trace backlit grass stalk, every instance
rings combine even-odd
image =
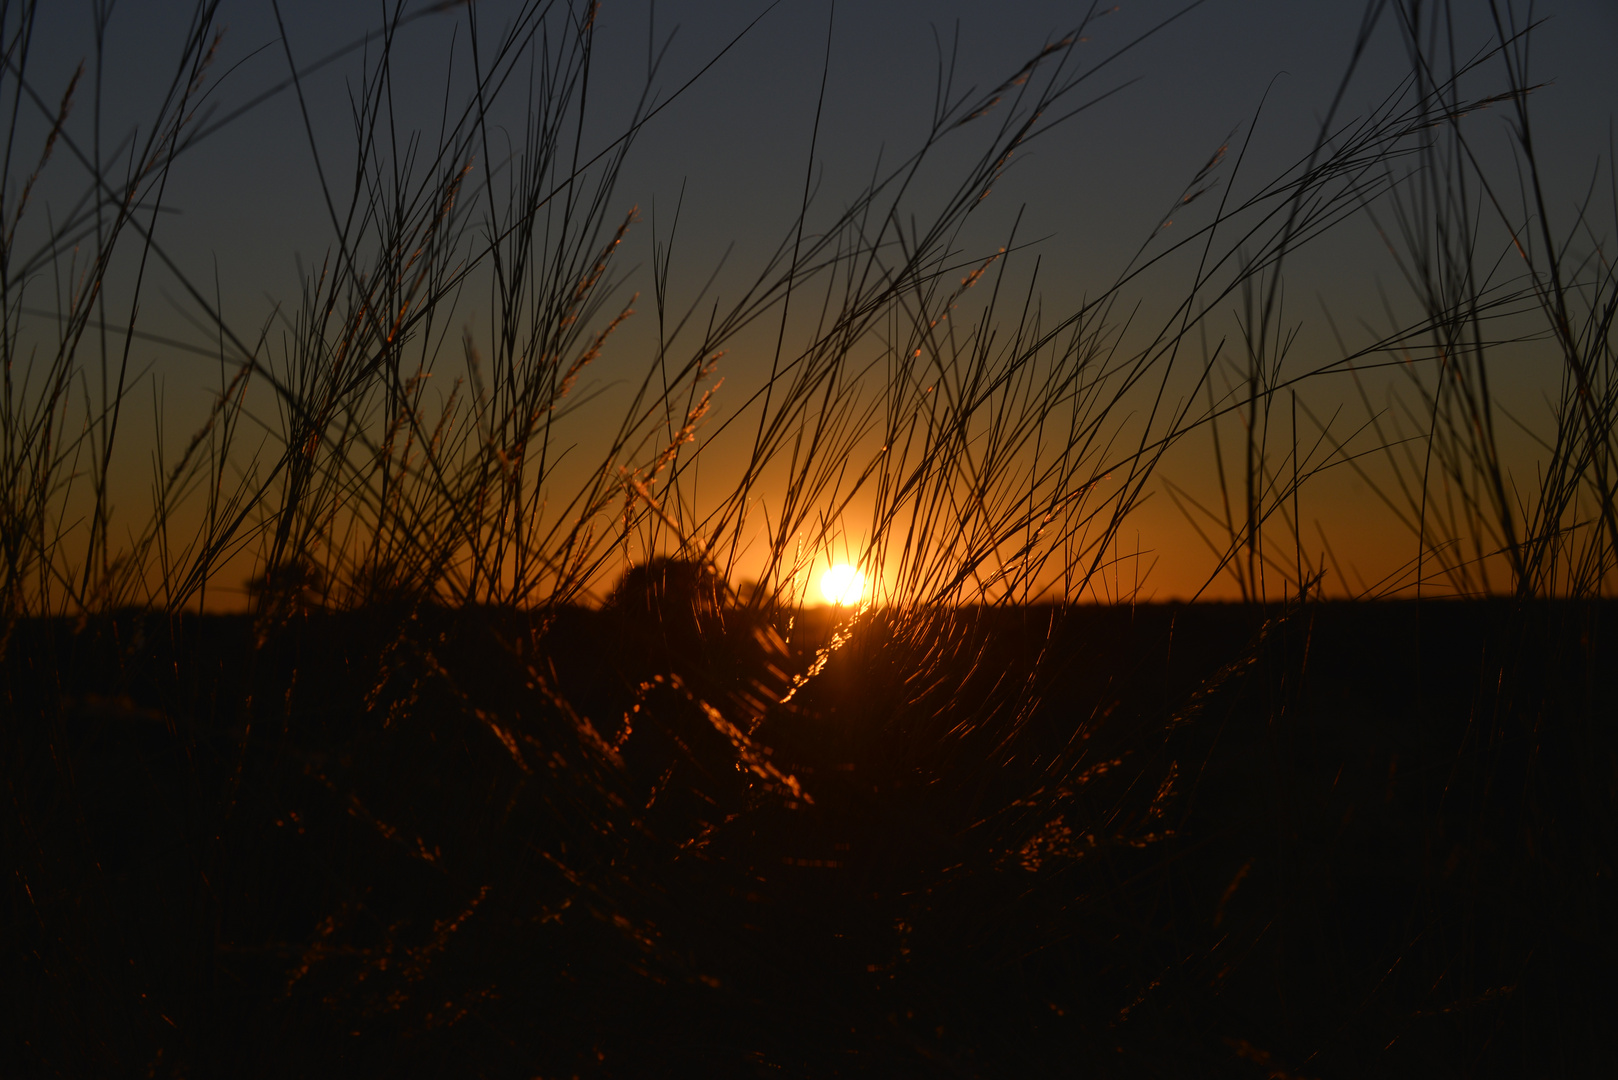
[[[152,138],[122,186],[65,124],[72,95],[50,106],[25,62],[32,7],[10,29],[10,107],[48,124],[43,144],[90,174],[78,207],[20,256],[17,206],[6,241],[6,602],[11,615],[197,603],[218,574],[249,559],[267,612],[288,598],[350,608],[388,597],[540,608],[581,598],[628,562],[667,552],[713,563],[731,577],[761,536],[764,560],[753,604],[797,603],[807,567],[838,537],[853,537],[884,604],[903,606],[1083,598],[1170,448],[1195,431],[1210,432],[1222,463],[1221,423],[1241,418],[1239,508],[1170,491],[1226,535],[1203,532],[1245,597],[1266,597],[1266,571],[1295,593],[1321,569],[1304,551],[1298,492],[1321,467],[1358,460],[1329,418],[1312,434],[1272,421],[1278,394],[1289,394],[1287,417],[1314,417],[1297,390],[1364,353],[1302,371],[1290,363],[1283,269],[1291,254],[1356,214],[1390,208],[1406,236],[1469,237],[1477,205],[1504,205],[1470,170],[1460,118],[1486,104],[1513,103],[1529,177],[1535,176],[1517,37],[1435,73],[1425,62],[1364,117],[1329,115],[1317,144],[1286,173],[1242,193],[1246,146],[1219,148],[1109,289],[1053,315],[1036,292],[1037,274],[1007,276],[1024,258],[1014,225],[998,253],[959,246],[1016,153],[1105,97],[1074,27],[990,93],[960,89],[944,64],[932,123],[917,149],[823,218],[811,157],[804,201],[772,260],[726,305],[701,289],[683,312],[670,309],[673,234],[655,237],[652,290],[660,341],[613,426],[585,391],[636,306],[613,267],[638,214],[613,197],[636,131],[658,111],[657,61],[622,133],[587,160],[594,10],[525,8],[498,34],[465,11],[471,69],[449,79],[437,144],[404,126],[391,108],[394,40],[411,18],[386,21],[353,97],[351,161],[324,158],[294,45],[285,41],[286,92],[299,100],[331,230],[331,247],[296,299],[250,335],[233,329],[207,288],[168,256],[157,225],[166,169],[216,128],[197,126],[214,39],[212,6],[201,5]],[[1593,301],[1557,247],[1542,265],[1517,227],[1528,283],[1502,294],[1466,267],[1464,250],[1413,264],[1428,315],[1379,346],[1431,335],[1442,379],[1414,383],[1429,433],[1420,463],[1377,410],[1399,491],[1426,553],[1465,590],[1489,550],[1505,551],[1522,590],[1592,590],[1611,566],[1611,270],[1586,262]],[[103,285],[124,234],[133,236],[130,312],[137,312],[146,262],[162,263],[218,346],[219,395],[176,458],[165,455],[161,399],[150,516],[115,546],[109,476],[130,390],[137,321],[109,322]],[[1508,495],[1482,353],[1484,320],[1518,313],[1529,298],[1546,319],[1569,372],[1541,499],[1519,515]],[[738,403],[716,394],[729,345],[763,319],[779,325],[771,376]],[[42,326],[21,294],[42,267],[63,280],[53,359],[41,363],[22,327]],[[1154,329],[1125,314],[1130,290],[1160,282],[1171,258],[1196,262],[1179,301]],[[929,217],[916,217],[915,193],[931,187],[941,146],[976,138],[981,149]],[[705,453],[754,430],[739,471],[697,485]],[[1507,62],[1507,94],[1466,97],[1460,86],[1487,62]],[[1240,349],[1204,345],[1230,297],[1241,297]],[[490,136],[512,93],[522,94],[526,123],[509,151]],[[488,296],[487,332],[463,323],[467,295]],[[1290,557],[1267,550],[1268,521],[1290,533]],[[1450,479],[1450,503],[1427,498],[1435,468]],[[1228,355],[1243,357],[1240,382],[1220,381]],[[71,244],[98,236],[87,266]],[[86,339],[99,350],[89,370],[79,360]],[[1454,561],[1465,533],[1474,556]]]

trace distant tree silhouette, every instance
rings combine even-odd
[[[255,607],[266,613],[281,616],[324,607],[328,593],[328,583],[320,567],[307,560],[295,560],[268,568],[248,582],[248,590]]]
[[[607,607],[629,616],[644,616],[661,623],[668,629],[690,627],[694,629],[696,623],[717,615],[730,599],[729,587],[710,565],[699,560],[674,557],[659,557],[632,567],[625,572],[609,596]]]

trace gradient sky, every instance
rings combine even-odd
[[[648,35],[675,35],[658,84],[671,92],[759,14],[767,11],[747,37],[645,131],[622,192],[627,202],[671,201],[684,181],[693,265],[730,242],[780,234],[795,213],[831,23],[830,68],[818,153],[829,191],[859,183],[884,145],[890,155],[912,147],[931,107],[936,69],[935,33],[947,48],[959,27],[960,85],[992,86],[1046,43],[1080,22],[1088,5],[1022,0],[996,4],[886,1],[833,6],[825,0],[678,2],[605,3],[599,17],[602,68],[614,74],[596,81],[601,132],[639,89]],[[1348,57],[1361,5],[1280,0],[1208,1],[1180,17],[1094,78],[1097,91],[1133,84],[1030,152],[999,196],[1020,205],[1053,241],[1042,250],[1055,277],[1116,265],[1151,227],[1212,149],[1251,119],[1269,88],[1256,148],[1256,173],[1305,151]],[[294,100],[285,93],[212,139],[188,161],[172,203],[190,221],[176,224],[175,240],[212,248],[229,265],[234,251],[253,253],[242,272],[265,272],[262,253],[325,248],[324,216],[310,212],[315,180]],[[1538,4],[1545,21],[1536,43],[1542,139],[1555,167],[1585,172],[1606,141],[1608,119],[1618,99],[1618,7],[1597,0]],[[117,132],[145,114],[162,85],[186,4],[122,0],[109,24],[107,132]],[[285,77],[286,62],[269,2],[225,0],[219,21],[229,28],[216,72],[241,61],[217,92],[226,107]],[[291,54],[303,64],[376,28],[383,4],[282,3]],[[454,12],[423,19],[403,30],[402,54],[420,60],[419,98],[400,107],[430,131],[438,112],[448,35],[466,30]],[[41,44],[33,69],[47,95],[89,51],[89,2],[50,4],[49,21],[60,29]],[[1182,3],[1125,3],[1090,28],[1088,48],[1107,55],[1185,7]],[[346,83],[358,70],[358,53],[309,81],[309,97],[334,140],[345,135]],[[1403,71],[1395,48],[1373,54],[1347,100],[1349,109],[1369,101]],[[504,4],[479,0],[480,18],[498,26]]]
[[[1088,5],[1029,0],[980,3],[880,0],[832,5],[825,0],[606,2],[599,13],[598,132],[615,132],[644,78],[649,40],[675,34],[656,84],[671,93],[759,15],[753,30],[645,130],[618,191],[622,204],[667,213],[684,186],[678,264],[704,279],[726,249],[738,276],[755,269],[789,226],[797,210],[824,63],[827,89],[815,159],[827,197],[858,190],[880,151],[890,160],[913,148],[932,106],[939,54],[959,40],[957,85],[992,86],[1082,19]],[[1342,73],[1360,17],[1360,4],[1309,0],[1213,0],[1193,6],[1144,0],[1121,6],[1089,28],[1084,48],[1109,56],[1153,26],[1170,23],[1106,67],[1092,85],[1119,92],[1030,149],[995,192],[998,229],[1024,210],[1023,239],[1039,239],[1040,290],[1055,305],[1105,286],[1229,132],[1246,133],[1262,101],[1249,167],[1266,176],[1305,153]],[[245,327],[257,326],[271,299],[294,295],[298,257],[307,265],[328,249],[330,231],[296,100],[283,92],[194,150],[176,175],[163,234],[175,257],[190,266],[216,266],[225,311]],[[1606,147],[1618,89],[1618,7],[1605,0],[1559,0],[1534,9],[1544,20],[1535,47],[1541,150],[1567,201],[1581,193]],[[302,65],[380,25],[383,4],[284,1],[285,47],[268,0],[224,0],[217,102],[227,110],[285,77],[288,51]],[[150,109],[170,68],[187,12],[169,0],[121,0],[111,16],[103,81],[102,143],[110,147]],[[1349,316],[1377,308],[1377,285],[1394,274],[1372,234],[1360,228],[1296,264],[1305,288]],[[464,11],[451,11],[412,22],[400,40],[399,115],[431,133],[436,124],[450,36],[467,34]],[[51,3],[29,67],[32,84],[53,101],[80,60],[92,58],[90,0]],[[1193,592],[1208,568],[1160,499],[1141,513],[1141,526],[1162,556],[1150,589],[1160,598]],[[1321,488],[1343,548],[1362,550],[1368,576],[1395,562],[1385,527],[1369,525],[1350,478]],[[307,81],[306,89],[327,161],[342,160],[348,83],[360,69],[357,52]],[[1375,99],[1404,69],[1394,38],[1385,33],[1344,100],[1350,112]],[[189,360],[153,353],[168,394],[180,394],[196,375]],[[152,293],[144,319],[151,330],[195,336],[173,310],[158,310]],[[43,194],[47,200],[68,200],[83,180],[58,162]],[[497,26],[512,5],[476,0],[480,19]],[[762,377],[743,355],[729,374],[737,386]],[[81,106],[69,128],[87,140],[91,114]],[[1201,466],[1195,456],[1167,466],[1195,479]],[[630,238],[635,259],[648,255],[650,230]],[[1463,39],[1484,34],[1482,24],[1458,28]]]

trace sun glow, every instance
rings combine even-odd
[[[821,593],[827,602],[836,605],[853,605],[859,602],[863,595],[866,582],[865,575],[849,564],[837,564],[826,570],[820,580]]]

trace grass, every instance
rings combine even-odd
[[[1570,1074],[1611,1062],[1602,1038],[1616,817],[1609,605],[1614,553],[1612,279],[1591,198],[1557,230],[1535,152],[1527,27],[1498,5],[1492,44],[1461,56],[1444,33],[1449,5],[1371,4],[1355,62],[1384,18],[1409,49],[1410,76],[1356,118],[1338,94],[1313,144],[1280,176],[1249,184],[1243,141],[1215,152],[1134,259],[1104,294],[1052,313],[1012,271],[1024,226],[972,250],[1012,156],[1106,96],[1072,29],[987,93],[960,87],[944,62],[931,124],[912,153],[828,210],[812,170],[775,254],[734,299],[709,288],[675,307],[674,233],[654,234],[648,313],[617,262],[637,218],[614,194],[636,136],[662,109],[655,51],[638,105],[614,139],[586,138],[595,8],[525,6],[504,29],[478,25],[478,9],[391,15],[365,50],[343,183],[312,120],[311,62],[281,47],[325,193],[332,248],[295,299],[249,333],[163,242],[164,191],[192,148],[250,114],[213,115],[218,8],[201,3],[145,141],[109,146],[73,118],[97,107],[106,33],[63,95],[29,63],[35,6],[0,7],[8,127],[0,279],[3,626],[8,1069],[22,1075],[155,1074],[1037,1074],[1081,1067],[1116,1075]],[[1371,220],[1398,253],[1414,315],[1313,370],[1297,361],[1283,272],[1295,252],[1352,220]],[[1116,585],[1125,529],[1172,449],[1208,440],[1218,491],[1165,487],[1245,603],[1151,606]],[[140,303],[159,274],[215,343],[219,388],[199,425],[171,441],[156,393],[146,517],[131,519],[124,472],[142,374]],[[1306,542],[1300,498],[1328,467],[1358,471],[1413,539],[1413,565],[1354,603],[1323,599],[1332,555]],[[395,36],[418,17],[467,20],[435,144],[392,112]],[[1563,371],[1546,429],[1502,401],[1490,378],[1525,349]],[[846,549],[876,583],[872,602],[851,610],[804,607],[809,571]],[[655,349],[618,396],[588,390],[631,317],[656,321]],[[730,404],[719,386],[729,345],[773,340],[768,379]],[[1516,171],[1491,172],[1467,115],[1511,109]],[[1352,425],[1312,412],[1311,386],[1351,372],[1366,416]],[[1143,330],[1129,297],[1186,267],[1177,305]],[[1533,484],[1515,473],[1506,422],[1540,440]],[[1400,391],[1382,408],[1369,395],[1385,360]],[[77,196],[55,172],[66,163],[90,179]]]

